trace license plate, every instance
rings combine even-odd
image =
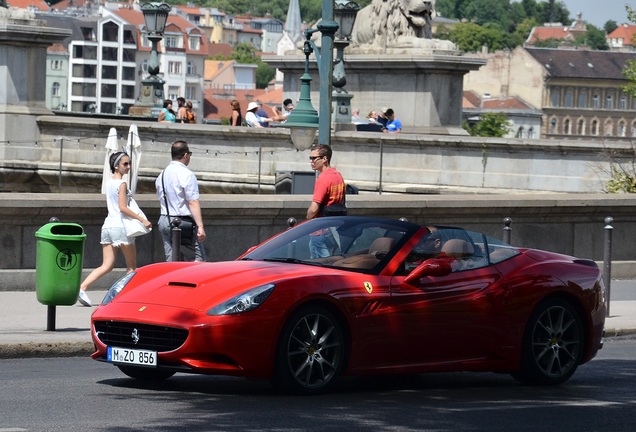
[[[157,353],[153,351],[121,348],[113,347],[107,347],[107,361],[112,363],[129,364],[153,367],[157,367]]]

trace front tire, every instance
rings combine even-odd
[[[316,394],[324,391],[333,384],[343,369],[346,357],[345,338],[341,324],[332,313],[321,307],[303,308],[292,315],[283,328],[277,349],[275,369],[273,379],[275,385],[289,392],[299,394]]]
[[[584,327],[579,313],[569,302],[559,299],[548,299],[540,304],[529,319],[524,336],[522,350],[522,364],[520,370],[512,374],[514,378],[525,384],[534,385],[558,385],[568,380],[574,373],[581,361],[585,345]]]
[[[161,381],[171,377],[176,373],[168,370],[141,367],[127,366],[117,366],[124,374],[132,378],[143,381]]]

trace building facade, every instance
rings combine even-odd
[[[624,140],[636,137],[636,98],[624,92],[622,87],[628,82],[621,73],[627,61],[636,59],[636,54],[620,52],[519,47],[512,51],[502,51],[486,55],[487,64],[477,71],[472,71],[464,77],[464,89],[473,91],[479,95],[489,94],[493,97],[518,96],[535,109],[542,110],[541,138],[589,139]]]

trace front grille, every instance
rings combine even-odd
[[[111,321],[95,321],[94,326],[97,336],[101,342],[107,346],[112,346],[126,348],[142,349],[160,352],[165,352],[174,350],[178,348],[184,343],[188,336],[188,330],[169,327],[127,322]],[[135,344],[133,333],[139,338]]]

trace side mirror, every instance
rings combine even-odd
[[[432,276],[440,277],[448,275],[452,272],[451,263],[449,259],[430,259],[425,261],[413,270],[405,279],[406,283],[416,286],[423,277]]]

